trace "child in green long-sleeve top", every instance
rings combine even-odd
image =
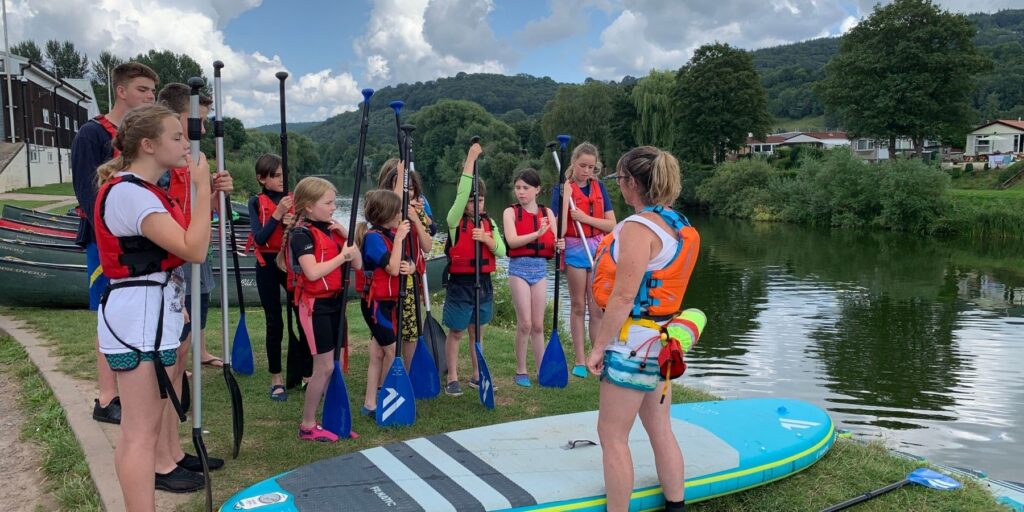
[[[449,260],[449,278],[447,286],[442,321],[449,330],[446,340],[446,355],[448,371],[445,393],[450,396],[460,396],[462,392],[458,375],[458,354],[463,332],[469,331],[473,376],[469,381],[470,387],[477,388],[480,378],[475,345],[476,334],[474,330],[475,256],[475,241],[481,241],[481,272],[480,307],[479,311],[481,328],[491,320],[493,312],[493,289],[490,275],[495,269],[495,258],[506,256],[506,248],[498,226],[485,212],[484,203],[485,188],[483,181],[477,181],[478,195],[473,199],[477,201],[482,226],[474,226],[473,205],[470,201],[473,187],[473,167],[483,148],[475,142],[469,149],[458,186],[456,199],[447,216],[449,231],[449,245],[446,250]]]

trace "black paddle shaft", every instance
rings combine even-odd
[[[356,176],[354,181],[348,232],[347,246],[353,246],[357,219],[361,184],[365,170],[364,162],[367,134],[369,122],[369,103],[374,92],[373,89],[366,88],[361,91],[364,98],[361,115],[360,128],[355,167]],[[342,284],[341,301],[342,319],[346,318],[347,298],[351,279],[349,279],[350,263],[346,262],[342,266]]]
[[[481,339],[480,332],[481,327],[480,318],[481,269],[482,251],[482,242],[476,239],[474,242],[474,312],[475,342],[479,343]],[[473,166],[473,178],[471,200],[473,201],[474,223],[474,229],[480,228],[479,193],[479,173],[477,159],[474,159]],[[480,143],[481,138],[478,136],[473,136],[470,141],[471,145]]]
[[[908,478],[903,480],[869,492],[823,510],[822,512],[836,512],[847,509],[852,506],[903,487],[912,483]]]
[[[397,335],[400,344],[402,340],[404,323],[404,308],[406,299],[408,295],[407,287],[409,275],[399,272],[399,304],[396,322]],[[411,222],[408,215],[408,211],[410,200],[409,194],[410,172],[406,165],[403,173],[402,194],[402,216],[403,222]],[[408,162],[408,148],[410,147],[411,133],[416,127],[412,125],[407,124],[399,126],[405,142],[402,156],[403,162]],[[407,238],[415,235],[410,224],[410,230],[400,244],[400,252],[403,262],[409,256],[413,248],[413,244],[409,243]],[[400,149],[404,146],[400,143]]]
[[[286,71],[280,71],[275,74],[279,81],[280,130],[280,139],[282,167],[283,187],[284,194],[287,195],[289,191],[288,143],[286,116],[286,103],[285,82],[289,75]]]

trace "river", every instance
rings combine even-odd
[[[799,398],[827,408],[839,428],[848,428],[857,439],[884,441],[887,446],[951,465],[986,471],[993,478],[1024,480],[1024,372],[1024,246],[930,239],[911,235],[866,231],[833,231],[793,225],[753,223],[699,215],[689,216],[703,238],[700,256],[684,304],[704,310],[709,318],[706,332],[688,357],[689,369],[682,382],[728,398],[771,396]],[[441,223],[454,196],[453,186],[427,193],[437,218]],[[498,217],[512,194],[489,187],[488,210]]]

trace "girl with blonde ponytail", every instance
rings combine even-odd
[[[150,105],[130,111],[124,118],[113,143],[121,155],[98,168],[100,186],[94,206],[96,241],[103,272],[111,280],[98,309],[99,349],[115,372],[123,409],[120,434],[115,453],[115,463],[127,510],[154,510],[155,477],[181,481],[189,479],[170,457],[157,457],[158,438],[168,402],[161,400],[161,392],[172,398],[171,403],[179,409],[168,370],[174,374],[179,336],[185,321],[183,311],[184,282],[181,265],[187,262],[198,263],[205,258],[210,238],[210,174],[207,166],[190,161],[188,142],[175,113],[165,107]],[[187,224],[180,208],[155,184],[167,168],[188,165],[195,190],[196,210]]]
[[[278,263],[288,274],[288,282],[294,288],[293,297],[298,306],[299,322],[313,356],[313,372],[308,382],[298,436],[302,440],[322,442],[337,442],[338,436],[317,424],[315,416],[335,364],[335,342],[338,338],[343,313],[341,295],[343,279],[341,268],[347,262],[356,270],[363,268],[359,248],[347,244],[348,230],[331,217],[335,210],[336,188],[323,178],[309,177],[300,180],[294,191],[293,201],[295,214],[294,224],[287,226],[283,235],[282,248],[278,256]]]

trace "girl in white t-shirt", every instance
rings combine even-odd
[[[155,474],[175,471],[174,467],[157,467],[156,456],[158,435],[165,404],[160,395],[172,388],[164,367],[175,365],[178,336],[184,323],[182,263],[199,263],[205,258],[210,239],[210,176],[208,166],[190,161],[188,140],[174,111],[161,106],[148,105],[131,111],[124,118],[112,145],[121,153],[96,171],[101,187],[97,195],[95,224],[99,254],[104,273],[111,281],[98,313],[99,347],[116,373],[123,406],[121,433],[115,453],[115,463],[127,510],[155,510]],[[155,183],[166,169],[188,165],[196,192],[193,198],[195,208],[189,225],[185,225],[182,212]]]

